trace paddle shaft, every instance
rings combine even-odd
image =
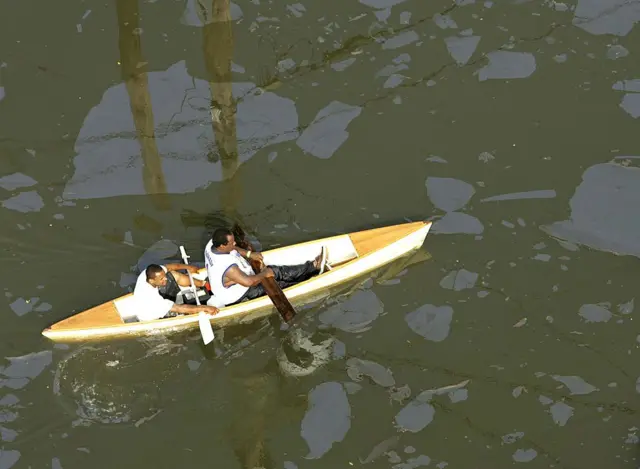
[[[204,312],[200,311],[198,321],[201,334],[204,344],[207,345],[214,340],[215,336],[213,329],[209,320],[205,316]],[[201,304],[198,295],[197,289],[195,283],[191,274],[189,270],[187,270],[193,292],[195,297],[196,303],[199,307]],[[183,246],[180,246],[180,251],[182,255],[184,264],[188,265],[188,256]]]
[[[196,286],[190,271],[187,270],[187,272],[195,298],[197,305],[201,305],[198,295]],[[183,259],[184,264],[188,266],[188,257],[183,247],[181,245],[180,249]]]
[[[268,278],[264,278],[261,283],[267,294],[282,317],[285,322],[289,322],[295,317],[296,312],[281,288],[273,277]],[[238,225],[235,225],[233,230],[237,245],[243,249],[252,250],[252,247],[245,239],[244,233]],[[250,260],[250,263],[255,272],[260,272],[263,268],[261,261]]]

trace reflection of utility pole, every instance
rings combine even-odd
[[[236,128],[236,104],[233,97],[231,68],[234,46],[230,7],[230,0],[211,0],[211,18],[203,17],[203,45],[204,57],[210,85],[212,124],[222,169],[221,200],[222,211],[229,219],[238,221],[239,217],[237,211],[241,196],[241,187],[236,174],[239,164],[239,159]],[[265,414],[268,404],[270,389],[273,385],[267,374],[257,378],[242,378],[239,386],[244,392],[233,393],[239,398],[235,403],[244,411],[239,412],[231,436],[235,453],[243,468],[250,469],[267,466],[269,458],[264,439]],[[203,7],[199,13],[207,14]],[[245,412],[249,403],[249,412]]]
[[[152,198],[154,205],[159,209],[168,209],[170,204],[166,191],[166,184],[155,138],[154,122],[150,96],[148,89],[148,81],[145,62],[142,57],[139,29],[139,17],[138,0],[116,0],[117,14],[119,30],[119,46],[122,78],[125,83],[129,97],[131,109],[143,160],[143,179],[145,190]]]
[[[273,398],[277,394],[276,383],[273,377],[266,373],[261,373],[261,376],[243,377],[233,381],[236,388],[233,395],[234,405],[234,416],[233,429],[231,433],[232,445],[237,458],[240,462],[243,469],[270,468],[274,467],[264,436],[266,424],[267,410],[273,403]]]
[[[233,216],[240,201],[241,192],[239,184],[234,176],[239,166],[236,130],[236,104],[233,97],[232,86],[231,66],[233,54],[233,33],[230,8],[230,0],[211,0],[211,18],[204,18],[203,39],[203,45],[206,69],[208,73],[211,93],[211,112],[213,129],[222,167],[222,174],[223,178],[221,198],[223,211]]]

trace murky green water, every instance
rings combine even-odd
[[[108,3],[15,3],[0,6],[0,184],[4,305],[0,310],[0,468],[202,467],[241,468],[474,468],[478,467],[637,468],[640,330],[636,326],[640,247],[640,61],[640,4],[636,1],[539,2],[356,0],[334,4],[269,2],[119,1]],[[216,219],[241,220],[265,248],[421,218],[436,221],[422,251],[406,265],[396,264],[301,312],[293,330],[282,330],[278,316],[218,332],[215,342],[204,348],[197,331],[159,338],[57,346],[39,334],[49,324],[129,291],[139,270],[155,259],[175,256],[179,244],[198,257],[206,231]],[[295,344],[313,345],[314,355],[296,349]]]

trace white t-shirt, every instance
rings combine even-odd
[[[137,279],[133,294],[137,301],[137,311],[136,315],[140,321],[149,321],[158,319],[164,317],[171,309],[174,305],[173,301],[163,298],[160,294],[158,288],[151,285],[147,282],[146,275],[146,270],[143,270]],[[167,271],[166,266],[161,266],[166,273]]]
[[[225,287],[223,280],[225,273],[231,266],[236,265],[248,276],[256,275],[248,261],[235,250],[232,251],[228,254],[215,253],[211,251],[212,243],[210,240],[206,245],[204,254],[205,260],[205,264],[212,293],[221,304],[228,305],[234,303],[244,295],[248,288],[239,284],[235,284],[229,287]]]

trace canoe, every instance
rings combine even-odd
[[[277,248],[262,252],[266,265],[292,265],[304,262],[315,257],[323,246],[327,247],[330,269],[319,275],[282,290],[294,305],[375,270],[420,248],[424,242],[432,222],[412,222],[334,236]],[[70,342],[99,340],[169,333],[198,327],[198,315],[185,315],[149,321],[137,321],[132,293],[128,293],[53,324],[42,331],[43,335],[56,342]],[[249,301],[220,308],[219,314],[209,317],[213,327],[218,327],[251,321],[256,318],[274,313],[275,309],[268,295]],[[199,278],[206,276],[206,269],[202,268],[195,276]]]

